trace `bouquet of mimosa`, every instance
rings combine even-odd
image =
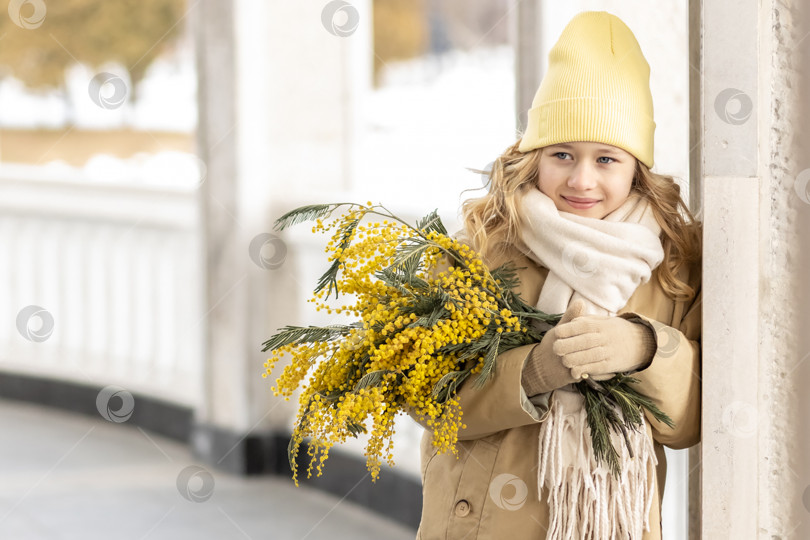
[[[497,356],[512,348],[541,341],[545,331],[560,321],[560,314],[546,314],[523,302],[514,291],[518,284],[516,269],[510,262],[490,270],[472,248],[449,235],[435,210],[412,226],[381,205],[342,203],[303,206],[286,214],[276,221],[278,231],[305,221],[315,221],[312,232],[332,232],[327,248],[329,267],[320,278],[310,301],[329,313],[349,313],[356,318],[355,322],[317,327],[286,326],[264,343],[264,350],[273,353],[265,365],[267,377],[281,359],[290,356],[272,391],[288,399],[300,390],[298,412],[287,455],[297,484],[296,460],[301,444],[308,438],[309,477],[315,467],[319,476],[331,447],[363,433],[369,433],[365,456],[373,481],[377,478],[384,458],[391,466],[395,418],[398,414],[409,413],[423,419],[439,452],[454,452],[459,430],[464,427],[456,391],[472,374],[478,374],[474,384],[483,386],[497,367]],[[628,384],[635,380],[622,374],[602,383],[587,380],[577,384],[584,396],[596,459],[606,462],[617,475],[620,471],[618,455],[610,440],[610,430],[621,433],[640,427],[642,408],[650,410],[656,418],[671,425],[671,420]],[[331,293],[352,296],[350,305],[334,306],[328,302]],[[327,221],[337,209],[344,207],[348,211]],[[379,220],[362,223],[367,217]]]

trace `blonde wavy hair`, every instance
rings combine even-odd
[[[482,197],[464,201],[461,208],[464,233],[477,251],[487,260],[504,254],[507,246],[517,240],[518,228],[518,213],[515,195],[537,184],[540,157],[543,149],[537,149],[524,153],[518,150],[519,140],[495,160],[490,171],[472,171],[488,175],[489,192]],[[658,269],[657,278],[665,293],[674,300],[689,301],[695,296],[696,290],[677,277],[681,269],[699,261],[702,249],[702,225],[692,214],[680,196],[680,187],[672,177],[651,172],[644,164],[637,160],[631,190],[640,194],[649,201],[654,215],[662,230],[661,237],[665,257]]]

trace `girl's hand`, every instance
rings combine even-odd
[[[564,366],[571,368],[571,373],[578,381],[585,374],[597,380],[606,380],[620,372],[627,372],[646,367],[655,354],[656,342],[653,332],[645,325],[628,321],[620,317],[610,317],[586,315],[556,327],[556,340],[553,346],[553,352],[561,357]]]
[[[566,385],[576,382],[577,378],[573,377],[570,368],[562,364],[560,356],[553,353],[552,350],[557,338],[557,328],[582,315],[585,311],[585,304],[580,301],[574,301],[568,308],[557,325],[547,332],[539,344],[535,345],[527,359],[523,369],[521,381],[524,389],[529,397],[539,394],[548,392]]]

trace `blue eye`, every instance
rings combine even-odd
[[[608,164],[612,163],[616,161],[616,159],[606,156],[602,156],[597,158],[597,162],[601,164]],[[553,156],[559,159],[564,160],[571,157],[570,153],[564,152],[554,152]],[[608,160],[606,161],[600,161],[602,160]]]

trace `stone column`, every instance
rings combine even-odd
[[[205,309],[200,316],[205,342],[205,392],[197,413],[193,441],[195,452],[213,465],[238,472],[261,472],[274,466],[274,454],[286,455],[286,439],[295,411],[294,403],[272,397],[270,381],[260,377],[267,354],[260,351],[262,342],[285,324],[300,324],[300,247],[272,228],[273,221],[286,211],[300,205],[333,198],[328,194],[345,191],[351,186],[356,104],[370,80],[370,24],[359,26],[358,19],[367,2],[295,2],[255,0],[200,0],[193,9],[192,18],[196,30],[199,104],[198,153],[207,165],[207,176],[200,191],[205,241]]]
[[[807,458],[810,453],[810,430],[807,426],[810,415],[810,393],[806,390],[810,379],[810,272],[810,174],[810,128],[804,120],[810,117],[810,103],[807,98],[810,93],[810,51],[807,37],[810,33],[810,10],[804,3],[789,26],[791,52],[788,56],[790,69],[795,75],[794,95],[792,100],[794,108],[784,121],[790,123],[789,133],[793,137],[790,162],[786,164],[789,179],[793,178],[794,194],[788,190],[789,215],[794,216],[793,227],[796,260],[794,265],[799,271],[791,277],[796,295],[793,302],[796,309],[785,314],[791,319],[787,328],[791,334],[798,337],[797,350],[787,367],[790,398],[792,402],[783,416],[787,424],[782,442],[790,454],[787,466],[781,472],[777,482],[787,477],[791,488],[783,493],[789,506],[788,519],[781,521],[790,538],[810,538],[810,465]]]
[[[539,0],[527,0],[518,3],[510,12],[513,31],[515,62],[515,107],[516,129],[521,132],[526,129],[527,112],[531,107],[532,101],[541,81],[546,69],[546,57],[543,50],[541,16],[542,10]]]
[[[702,518],[702,538],[751,538],[757,535],[757,512],[752,503],[758,500],[758,475],[749,473],[758,470],[757,424],[759,375],[760,253],[760,178],[757,122],[760,110],[756,105],[760,99],[757,30],[759,18],[756,1],[744,1],[732,11],[704,2],[702,13],[703,54],[702,63],[702,129],[704,233],[703,328]]]
[[[744,0],[731,10],[719,3],[702,3],[702,108],[703,204],[705,212],[703,366],[702,497],[702,538],[798,538],[807,537],[807,496],[806,434],[800,414],[810,376],[807,335],[808,305],[807,271],[808,175],[806,131],[800,132],[798,120],[805,105],[797,75],[807,76],[798,69],[807,65],[807,47],[799,47],[807,32],[808,6],[798,2],[760,2]]]

